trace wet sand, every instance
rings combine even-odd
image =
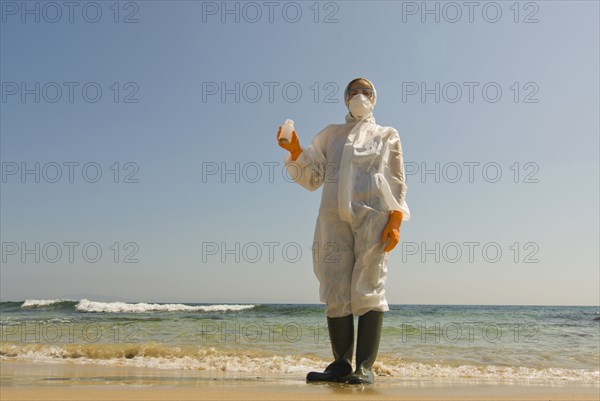
[[[600,384],[586,384],[555,381],[551,382],[529,381],[491,381],[459,379],[453,380],[403,380],[397,377],[377,377],[377,384],[367,386],[323,383],[315,384],[305,383],[303,375],[263,375],[210,371],[175,370],[114,366],[88,365],[73,363],[51,363],[37,364],[3,360],[0,364],[0,397],[1,401],[20,400],[229,400],[346,400],[350,399],[389,400],[600,400]]]

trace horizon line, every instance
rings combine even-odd
[[[89,298],[72,299],[60,298],[55,298],[51,299],[47,298],[27,298],[20,300],[15,300],[1,299],[0,297],[0,302],[24,302],[28,299],[43,300],[56,300],[61,299],[65,301],[79,301],[82,299],[87,299],[94,302],[113,302],[138,303],[169,304],[240,304],[285,305],[302,305],[325,306],[324,303],[287,302],[281,302],[239,301],[120,301],[116,300],[112,301],[95,301]],[[433,303],[429,304],[425,303],[388,303],[389,306],[591,306],[589,307],[595,306],[600,307],[600,303],[596,304],[474,304],[476,303],[469,304],[453,303],[443,304]]]

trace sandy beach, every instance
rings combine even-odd
[[[0,397],[3,401],[18,400],[229,400],[333,400],[359,399],[382,400],[600,400],[600,387],[596,384],[571,384],[567,382],[534,381],[522,382],[511,381],[453,380],[403,380],[399,378],[380,377],[374,386],[354,386],[339,384],[307,384],[302,375],[257,375],[237,373],[154,369],[148,368],[90,365],[71,363],[36,364],[13,361],[1,361],[1,385]]]

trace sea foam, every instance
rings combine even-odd
[[[239,305],[235,304],[211,305],[204,305],[196,306],[181,304],[165,304],[110,302],[105,302],[91,301],[87,299],[81,299],[75,307],[78,311],[87,312],[112,312],[117,313],[130,312],[139,313],[155,311],[170,312],[178,312],[183,311],[196,312],[218,312],[241,311],[254,308],[257,305]]]
[[[74,302],[77,300],[67,299],[60,299],[42,300],[30,299],[26,299],[21,306],[21,308],[31,308],[42,307],[63,302]]]
[[[311,370],[321,370],[330,362],[312,355],[276,355],[255,350],[226,351],[208,347],[175,347],[153,342],[133,344],[71,344],[55,345],[2,343],[0,349],[0,360],[16,360],[34,362],[93,364],[112,366],[128,366],[173,369],[251,373],[297,374],[302,375]],[[572,382],[600,384],[600,372],[596,370],[556,368],[536,368],[489,365],[485,366],[464,365],[456,366],[441,364],[430,364],[412,361],[404,361],[399,358],[382,355],[379,361],[375,363],[374,370],[379,377],[401,378],[403,380],[460,379],[465,380],[555,380]]]

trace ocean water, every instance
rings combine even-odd
[[[0,361],[17,360],[44,363],[75,363],[150,367],[155,368],[304,376],[310,370],[321,370],[332,360],[323,305],[273,304],[184,304],[101,302],[82,300],[30,300],[0,303]],[[390,305],[390,311],[385,314],[380,350],[374,369],[379,377],[411,379],[557,380],[572,383],[600,384],[600,316],[598,307],[576,306],[472,306],[450,305]]]

